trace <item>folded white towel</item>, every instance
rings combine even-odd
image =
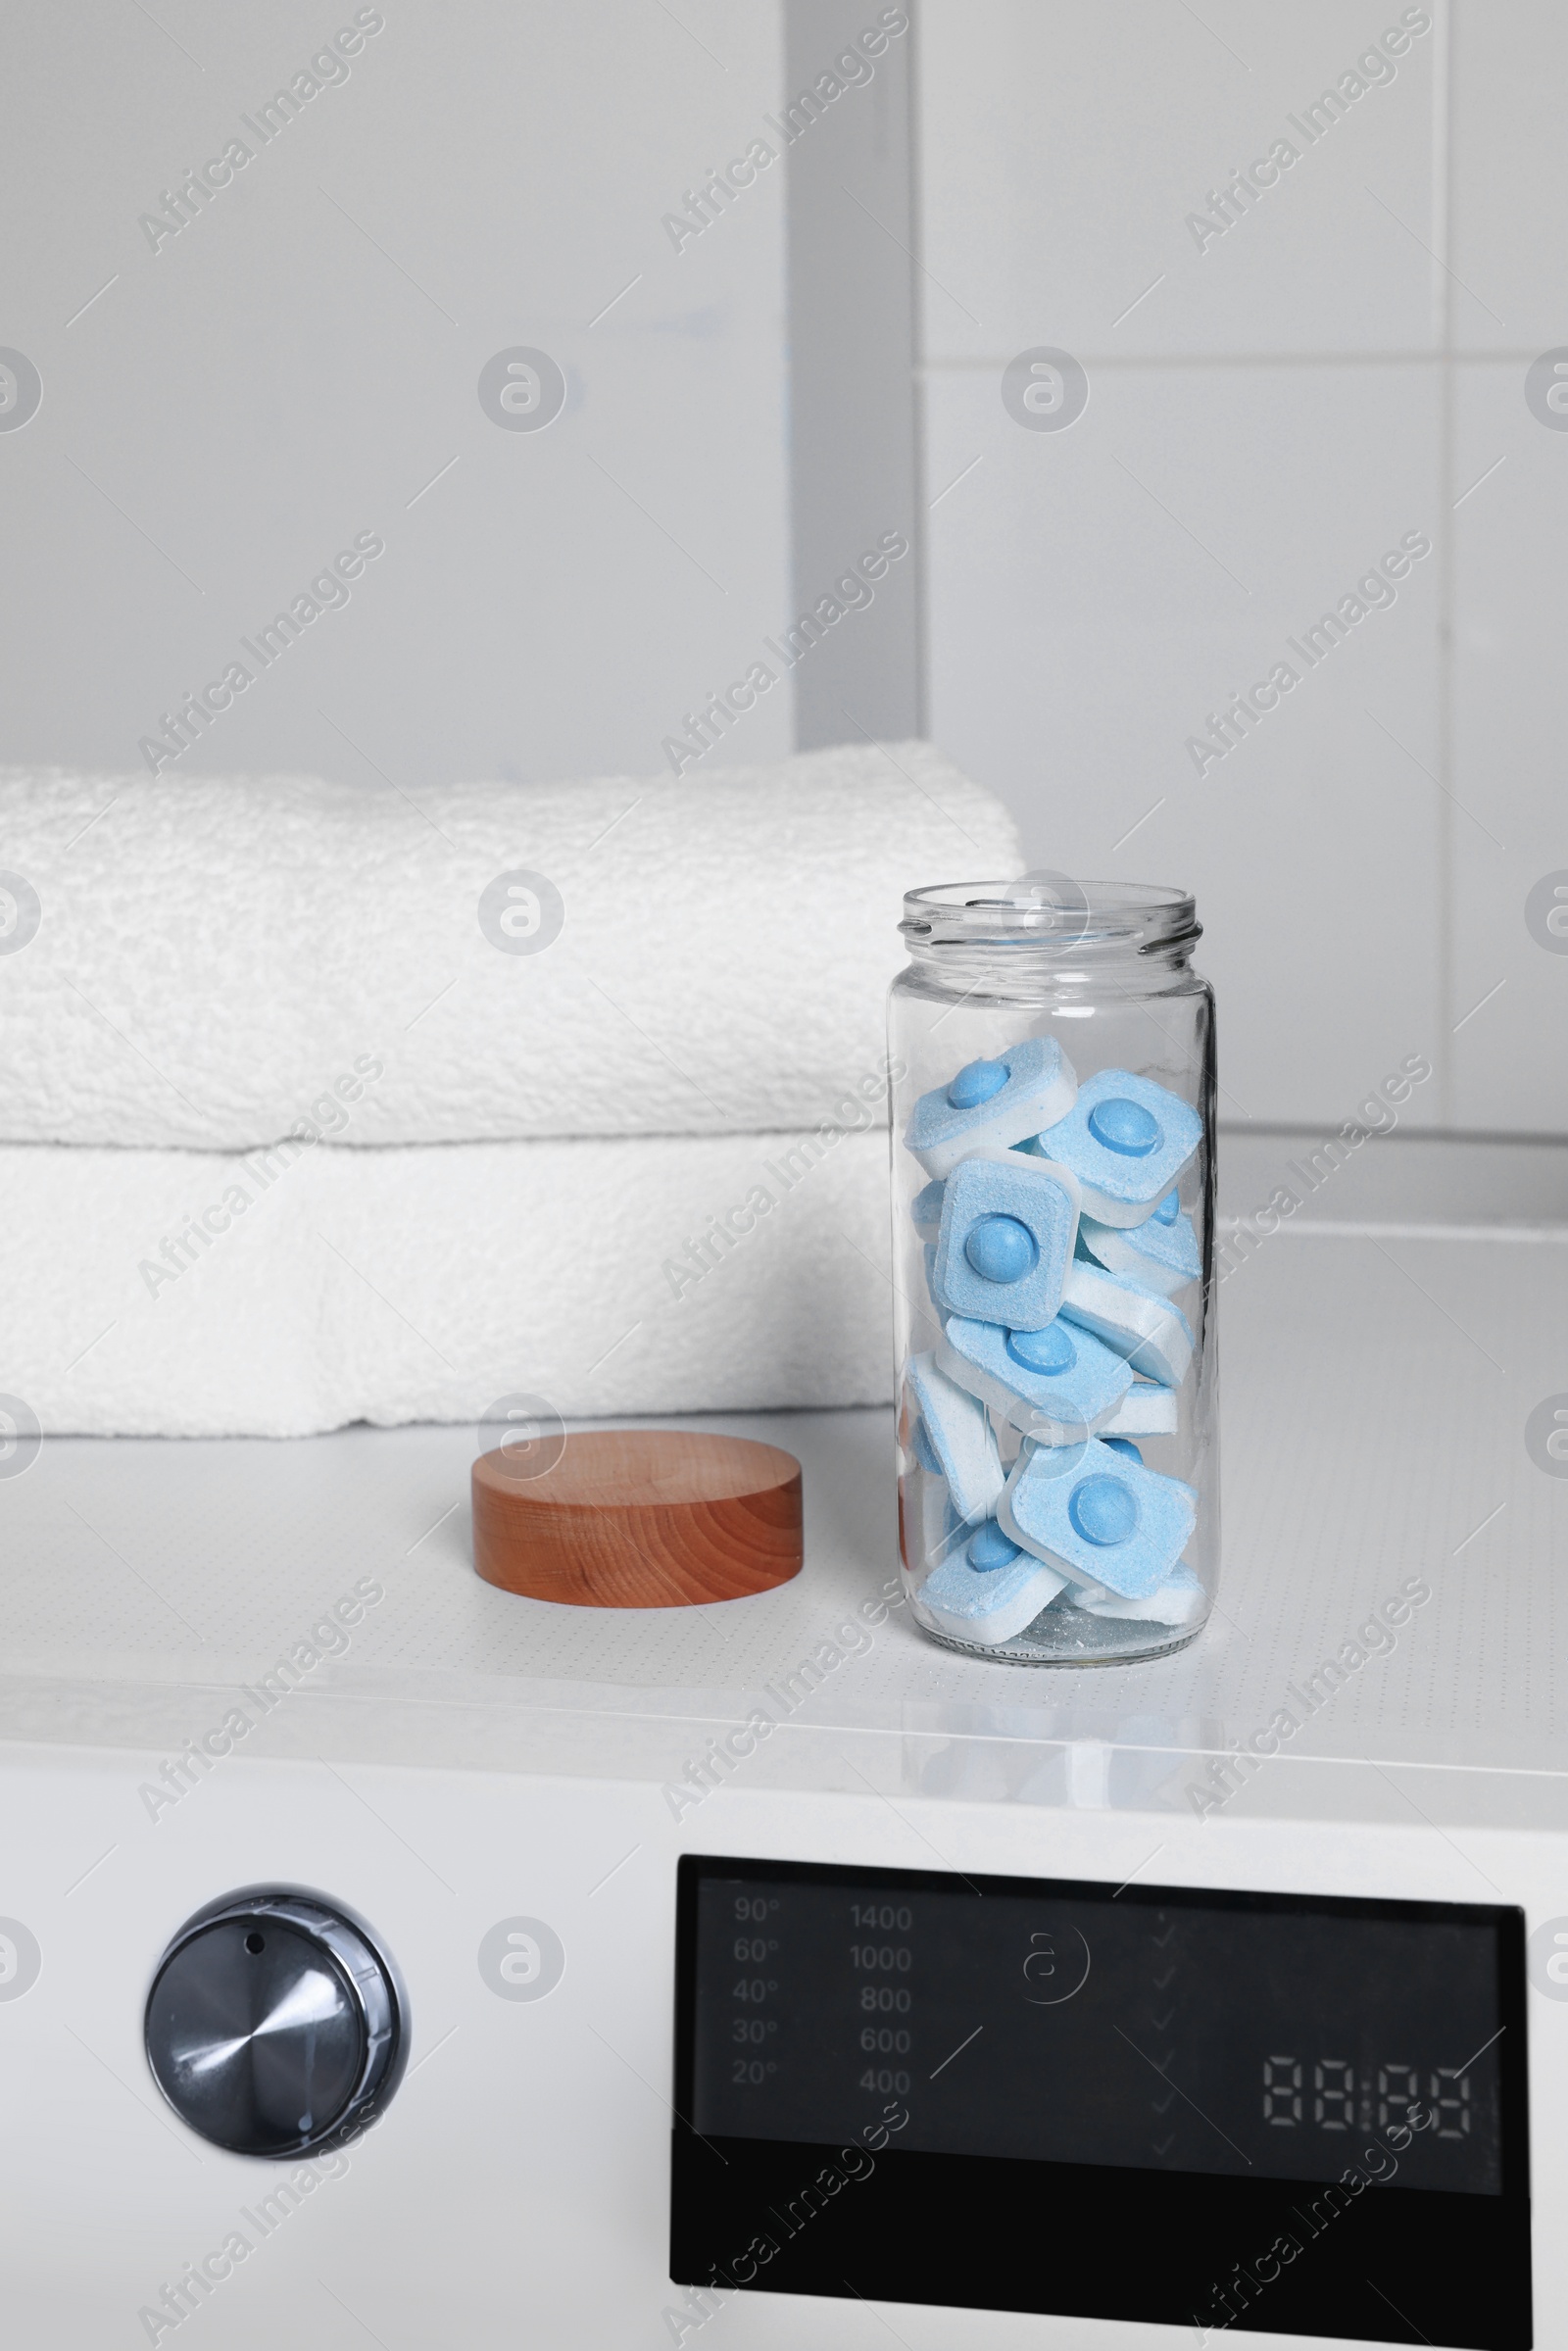
[[[199,779],[0,772],[0,1140],[238,1149],[274,1142],[306,1115],[348,1145],[569,1135],[718,1133],[814,1126],[882,1055],[882,994],[902,955],[896,929],[904,889],[959,875],[1007,876],[1019,870],[1017,833],[1003,808],[923,743],[826,750],[752,770],[533,787],[466,783],[405,794],[299,778]]]
[[[475,1419],[508,1394],[539,1395],[563,1417],[882,1402],[891,1392],[887,1135],[869,1126],[838,1133],[461,1144],[350,1151],[327,1144],[240,1154],[0,1146],[1,1386],[49,1433],[298,1436],[351,1423]]]

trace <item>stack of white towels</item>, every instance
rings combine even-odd
[[[885,986],[901,959],[896,927],[906,887],[1018,871],[1018,839],[1005,811],[924,744],[832,750],[698,778],[372,792],[302,777],[181,780],[0,771],[0,1386],[49,1432],[298,1435],[351,1423],[470,1419],[514,1396],[538,1396],[564,1417],[875,1402],[891,1393]]]

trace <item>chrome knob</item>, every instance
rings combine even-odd
[[[145,2039],[150,2069],[167,2101],[190,2128],[215,2144],[237,2153],[273,2158],[297,2157],[363,2131],[385,2105],[401,2072],[405,2022],[392,1970],[364,1928],[313,1896],[268,1888],[232,1895],[197,1914],[174,1937],[157,1969],[146,2009]]]

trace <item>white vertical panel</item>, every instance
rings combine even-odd
[[[902,5],[868,10],[861,0],[787,0],[785,97],[779,121],[789,143],[790,400],[795,620],[839,607],[792,671],[800,748],[878,736],[898,739],[921,732],[916,614],[919,555],[914,420],[910,15]]]

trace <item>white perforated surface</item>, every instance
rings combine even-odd
[[[1115,1739],[1133,1745],[1209,1748],[1257,1729],[1411,1577],[1431,1587],[1389,1654],[1369,1656],[1295,1739],[1293,1753],[1560,1770],[1568,1763],[1562,1668],[1568,1543],[1568,1484],[1535,1467],[1524,1445],[1527,1413],[1568,1380],[1559,1330],[1568,1235],[1524,1242],[1282,1232],[1223,1287],[1224,1575],[1216,1617],[1194,1647],[1151,1666],[1069,1671],[993,1667],[935,1648],[897,1610],[872,1643],[829,1669],[799,1721],[975,1737]],[[896,1568],[889,1416],[869,1411],[710,1422],[789,1445],[806,1463],[808,1567],[774,1594],[701,1610],[578,1612],[497,1593],[471,1572],[466,1494],[473,1435],[462,1429],[361,1430],[286,1443],[49,1440],[25,1476],[0,1482],[0,1637],[13,1690],[38,1680],[72,1693],[77,1739],[95,1688],[107,1720],[119,1686],[228,1687],[264,1671],[365,1575],[385,1587],[344,1656],[312,1671],[311,1692],[613,1715],[733,1712],[765,1684],[780,1685]]]

